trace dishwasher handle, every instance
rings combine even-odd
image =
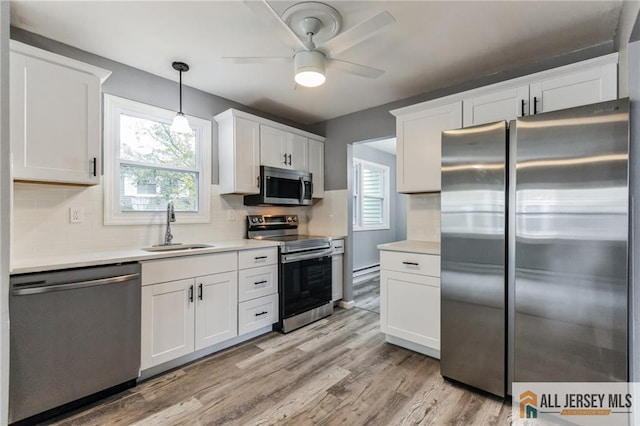
[[[133,274],[130,274],[107,278],[70,283],[55,285],[33,287],[15,288],[12,291],[12,295],[18,296],[39,294],[60,291],[71,290],[90,287],[120,283],[137,279],[141,276],[138,272]],[[33,284],[39,284],[44,283],[43,281],[39,281]]]

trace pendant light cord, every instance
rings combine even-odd
[[[179,102],[180,112],[182,115],[182,70],[180,70],[179,75]]]

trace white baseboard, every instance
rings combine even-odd
[[[338,302],[338,306],[345,309],[351,309],[355,307],[355,301],[347,301],[341,300]]]
[[[357,275],[354,272],[353,280],[353,284],[354,286],[358,284],[362,283],[374,278],[379,277],[380,273],[380,270],[379,265],[378,267],[367,269],[366,273]]]

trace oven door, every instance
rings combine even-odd
[[[331,249],[315,251],[281,255],[280,294],[281,307],[280,305],[281,318],[285,319],[329,303],[332,296],[332,264]]]

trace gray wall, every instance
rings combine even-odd
[[[8,1],[0,1],[0,424],[7,424],[8,418],[9,326],[8,306],[9,284],[9,263],[10,249],[9,245],[10,219],[10,165],[9,154],[10,150],[9,129],[9,29],[10,16]]]
[[[178,110],[178,75],[176,71],[176,81],[169,80],[155,75],[70,46],[12,26],[10,35],[12,39],[46,50],[112,71],[111,75],[102,86],[102,91],[109,94],[172,110]],[[187,114],[212,121],[213,128],[212,165],[212,183],[218,184],[218,167],[217,126],[212,116],[231,108],[233,108],[309,131],[308,127],[286,119],[255,110],[241,104],[183,85],[183,111]],[[188,74],[184,74],[183,81],[188,81]],[[168,62],[167,67],[172,67]]]
[[[365,143],[359,143],[353,145],[353,159],[360,159],[388,166],[390,170],[390,230],[353,231],[353,271],[365,267],[379,264],[379,251],[377,247],[378,244],[406,239],[406,207],[407,203],[405,194],[398,194],[396,191],[396,156],[379,150],[368,147]]]
[[[325,189],[330,190],[347,189],[347,145],[361,141],[380,139],[396,136],[395,119],[389,112],[391,110],[487,85],[600,56],[615,52],[612,41],[567,54],[500,73],[485,76],[469,81],[461,83],[453,82],[450,86],[438,89],[419,95],[343,116],[311,126],[310,131],[326,136],[325,147]]]

